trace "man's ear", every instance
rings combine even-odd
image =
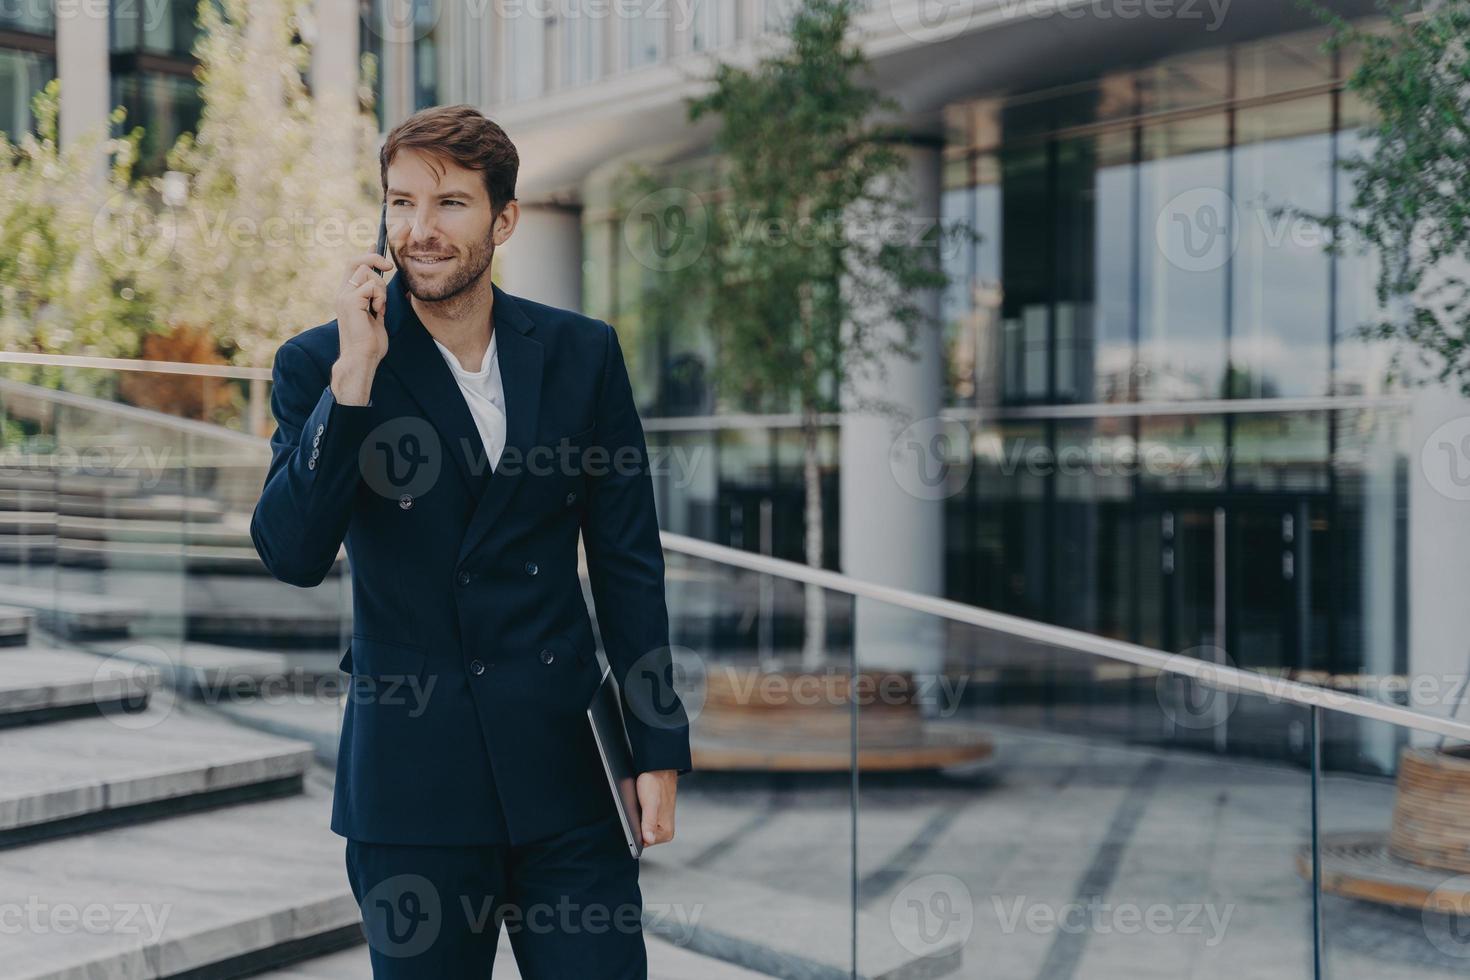
[[[519,215],[518,199],[512,198],[505,204],[500,213],[495,219],[493,225],[493,240],[497,248],[510,238],[518,221]]]

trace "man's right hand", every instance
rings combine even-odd
[[[372,381],[378,364],[387,353],[388,343],[383,317],[386,305],[386,284],[376,270],[390,271],[394,268],[391,260],[375,253],[365,253],[351,260],[336,298],[336,305],[339,339],[339,357],[332,369],[331,385],[335,399],[343,405],[366,405],[369,400]]]

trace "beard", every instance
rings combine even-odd
[[[449,270],[442,275],[431,277],[417,275],[409,262],[403,261],[395,253],[394,260],[399,275],[404,276],[407,293],[424,302],[442,302],[450,300],[464,292],[477,282],[491,263],[495,248],[492,229],[480,242],[470,245],[465,257],[448,260]]]

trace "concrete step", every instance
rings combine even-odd
[[[18,606],[0,605],[0,647],[23,645],[29,642],[31,629],[35,619],[34,610]]]
[[[32,610],[35,614],[37,625],[68,638],[126,635],[132,622],[147,613],[146,603],[135,599],[113,596],[104,596],[25,585],[0,585],[0,603]]]
[[[159,683],[157,671],[144,665],[120,665],[115,661],[76,651],[30,645],[0,649],[0,728],[109,713],[121,717],[146,709],[150,694]]]
[[[247,975],[362,941],[361,918],[346,879],[344,840],[329,831],[330,793],[312,773],[299,795],[231,806],[0,851],[0,908],[19,910],[24,929],[6,931],[2,971],[7,980],[75,980],[81,978],[229,977]]]
[[[951,975],[960,969],[963,947],[959,936],[929,942],[917,934],[915,924],[865,911],[858,912],[859,969],[853,974],[850,930],[832,928],[832,923],[848,923],[850,910],[728,875],[712,873],[644,856],[639,880],[645,903],[680,909],[696,902],[700,916],[662,916],[646,921],[646,927],[700,954],[772,976],[800,980],[916,980]]]
[[[155,494],[147,496],[113,498],[82,494],[60,493],[56,499],[56,511],[62,516],[82,516],[120,520],[144,520],[203,523],[219,521],[225,511],[223,505],[213,499],[175,494]]]
[[[149,519],[126,520],[109,517],[67,515],[58,519],[55,525],[56,533],[69,540],[176,544],[184,540],[196,545],[221,545],[254,547],[249,530],[249,515],[224,514],[219,521],[201,524]],[[8,520],[32,517],[26,514],[0,514],[0,534],[5,532]]]
[[[311,607],[299,603],[289,606],[242,605],[238,608],[224,608],[220,602],[197,602],[188,610],[187,635],[200,640],[284,649],[307,647],[339,649],[344,621],[343,614],[332,607],[325,597]],[[345,573],[345,564],[340,553],[335,572],[329,574]],[[266,579],[262,584],[276,586],[274,580]],[[282,590],[295,588],[280,584]]]
[[[329,696],[333,702],[344,687],[338,665],[342,654],[335,652],[283,651],[262,650],[188,640],[165,646],[114,639],[87,641],[80,646],[101,656],[118,657],[156,668],[164,684],[189,696],[210,703],[228,702],[241,698],[262,699]]]
[[[0,489],[16,491],[60,491],[80,494],[113,495],[119,494],[135,495],[144,489],[143,477],[133,474],[107,473],[80,473],[58,470],[41,465],[33,465],[22,470],[7,469],[0,473]]]
[[[770,976],[699,955],[649,933],[645,930],[645,942],[649,963],[648,980],[768,980]],[[371,976],[370,952],[364,943],[347,950],[309,960],[260,975],[260,980],[359,980]],[[502,929],[493,966],[494,980],[523,980],[510,943],[508,930]]]
[[[312,759],[311,745],[241,728],[212,715],[186,713],[170,692],[155,693],[145,711],[0,730],[0,849],[243,801],[299,793]]]
[[[53,551],[54,563],[68,567],[101,569],[106,568],[220,574],[268,574],[253,546],[185,545],[180,542],[161,542],[91,541],[62,538],[56,542]],[[339,553],[338,563],[344,559],[345,553]]]
[[[335,771],[340,741],[341,723],[345,706],[344,693],[330,694],[325,692],[315,697],[293,697],[286,699],[239,697],[222,700],[212,705],[214,709],[242,726],[288,738],[306,741],[314,747],[316,761]],[[349,681],[344,677],[339,686],[339,692]]]

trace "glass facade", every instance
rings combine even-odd
[[[110,4],[111,104],[125,107],[127,114],[122,129],[144,128],[137,168],[139,174],[161,174],[167,167],[166,156],[181,134],[197,129],[203,108],[194,74],[196,63],[191,51],[200,34],[197,22],[198,4],[189,0],[170,0],[159,4]]]
[[[1340,87],[1345,68],[1323,53],[1316,32],[1196,53],[1055,90],[949,106],[942,206],[946,220],[967,219],[981,239],[946,258],[953,281],[944,296],[945,409],[971,427],[973,469],[963,491],[946,501],[945,594],[954,599],[1178,653],[1295,675],[1401,671],[1405,661],[1406,410],[1385,395],[1384,354],[1353,335],[1374,310],[1372,257],[1326,255],[1319,228],[1288,209],[1329,215],[1349,197],[1335,161],[1359,148],[1364,113]],[[585,248],[588,309],[615,322],[633,349],[644,412],[652,416],[693,414],[697,398],[671,399],[677,362],[710,357],[696,338],[676,336],[638,303],[646,271],[613,207],[587,212]],[[690,515],[754,514],[742,501],[771,500],[775,554],[801,561],[801,469],[771,463],[790,427],[773,430],[768,449],[751,453],[750,432],[722,430],[706,441],[716,460],[716,480],[671,494],[670,528],[754,549],[749,527]],[[828,511],[836,510],[836,453],[825,474]],[[703,187],[680,173],[676,186]]]
[[[31,100],[56,75],[55,58],[38,53],[0,48],[0,130],[14,143],[22,132],[34,132],[36,121],[31,110]]]
[[[10,141],[17,143],[21,134],[35,131],[36,120],[31,110],[31,101],[56,75],[55,11],[51,4],[0,4],[0,129]]]

